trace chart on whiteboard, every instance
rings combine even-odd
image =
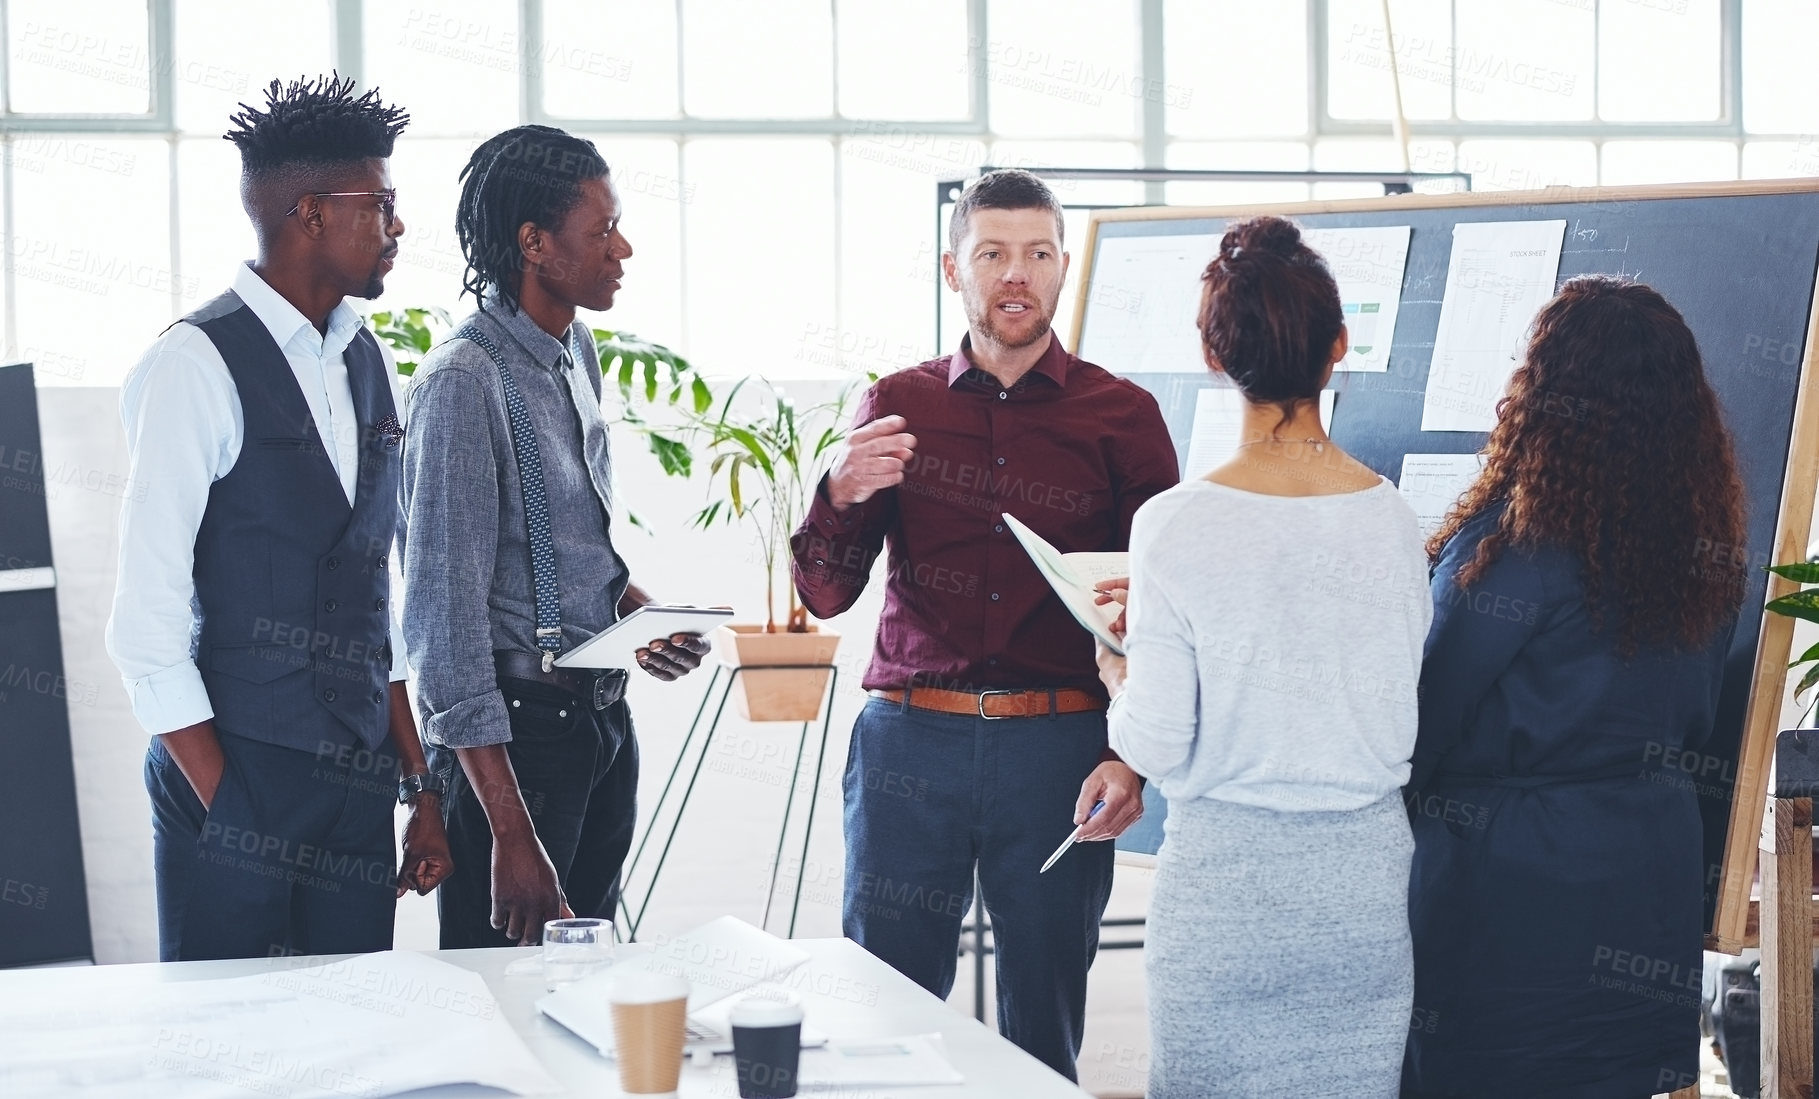
[[[1455,226],[1444,294],[1423,408],[1422,431],[1490,431],[1496,424],[1496,406],[1513,371],[1529,327],[1538,310],[1553,295],[1566,223],[1563,219],[1534,221],[1463,223]]]
[[[1304,241],[1322,256],[1338,285],[1350,342],[1348,353],[1334,368],[1341,371],[1386,372],[1399,309],[1411,231],[1409,226],[1312,228],[1303,232]]]
[[[1202,275],[1216,248],[1213,234],[1112,236],[1101,233],[1095,252],[1077,356],[1119,374],[1203,373],[1205,369],[1197,320]]]

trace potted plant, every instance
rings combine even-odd
[[[747,377],[731,387],[715,414],[695,416],[691,428],[709,459],[710,501],[692,521],[702,530],[721,522],[747,524],[757,543],[766,578],[766,620],[761,624],[732,624],[719,629],[714,642],[724,664],[742,669],[737,679],[740,714],[751,721],[809,721],[818,717],[840,635],[811,624],[788,575],[790,537],[800,522],[845,430],[847,403],[861,379],[845,385],[833,400],[801,409],[783,391],[760,378]],[[779,585],[785,592],[786,614],[780,627],[777,615]]]
[[[1763,608],[1769,612],[1800,620],[1819,622],[1819,588],[1804,587],[1800,590],[1775,598]],[[1819,644],[1815,644],[1788,665],[1790,669],[1804,665],[1808,666],[1794,689],[1795,701],[1819,683]],[[1804,561],[1768,566],[1768,571],[1785,579],[1804,585],[1819,584],[1819,561]],[[1797,724],[1802,726],[1813,708],[1810,704]],[[1819,694],[1813,700],[1819,703]]]
[[[877,380],[872,374],[845,385],[833,400],[801,409],[783,391],[761,378],[746,377],[716,403],[712,389],[685,358],[661,345],[624,332],[593,329],[601,370],[618,391],[616,421],[643,436],[666,474],[689,478],[696,468],[697,451],[708,459],[709,501],[690,521],[701,530],[723,523],[746,523],[758,546],[766,580],[766,618],[763,623],[735,624],[717,630],[715,645],[724,664],[741,669],[736,681],[739,713],[751,721],[809,721],[818,717],[840,634],[811,624],[788,575],[789,541],[846,430],[848,402],[858,386]],[[431,307],[373,313],[369,320],[377,336],[392,347],[400,374],[408,375],[451,323],[447,312]],[[779,585],[786,594],[786,614],[780,626],[777,616]],[[627,512],[630,523],[646,528],[636,514]]]

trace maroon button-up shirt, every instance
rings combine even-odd
[[[807,609],[825,619],[848,609],[865,587],[880,549],[889,544],[886,594],[865,686],[874,690],[920,686],[973,692],[997,688],[1079,688],[1101,694],[1091,635],[1074,621],[1000,517],[1008,511],[1064,552],[1126,550],[1133,515],[1142,503],[1179,481],[1177,456],[1156,400],[1141,387],[1067,353],[1056,337],[1035,367],[1008,390],[969,362],[966,350],[881,378],[860,400],[853,426],[894,414],[904,417],[917,443],[903,483],[841,513],[827,500],[825,480],[793,541],[793,576]]]

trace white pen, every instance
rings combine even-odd
[[[1040,868],[1039,874],[1045,872],[1054,865],[1069,848],[1077,841],[1085,822],[1074,829]],[[1088,816],[1088,822],[1104,808],[1105,804],[1102,800],[1096,802]]]

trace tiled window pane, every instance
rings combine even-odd
[[[181,140],[178,149],[178,247],[183,277],[180,284],[184,295],[179,308],[189,311],[228,287],[237,264],[256,257],[256,243],[250,220],[243,210],[239,193],[240,159],[236,148],[217,138],[200,137]]]
[[[461,134],[484,136],[515,125],[519,120],[519,26],[516,0],[439,0],[433,6],[371,0],[364,5],[365,71],[367,83],[378,87],[387,101],[405,107],[413,118],[408,134],[418,137]]]
[[[1457,169],[1472,174],[1472,190],[1526,190],[1552,186],[1586,187],[1598,184],[1598,160],[1596,147],[1589,141],[1553,140],[1468,140],[1460,143],[1457,159]]]
[[[1471,120],[1587,120],[1593,115],[1595,59],[1595,15],[1591,5],[1550,0],[1456,0],[1456,99],[1459,118]]]
[[[1163,86],[1143,88],[1146,100],[1161,97],[1166,106],[1168,133],[1185,137],[1301,136],[1308,128],[1307,20],[1305,4],[1256,4],[1241,0],[1167,0],[1164,10],[1165,46]]]
[[[1313,167],[1321,171],[1399,172],[1404,170],[1400,150],[1394,141],[1381,139],[1339,139],[1323,141],[1314,146]],[[1453,154],[1450,142],[1420,139],[1410,142],[1408,171],[1450,171]],[[1385,192],[1383,184],[1375,182],[1339,182],[1319,182],[1313,185],[1312,197],[1316,199],[1334,199],[1382,196]]]
[[[982,51],[990,79],[991,126],[995,133],[1013,137],[1136,137],[1145,88],[1139,70],[1137,5],[1135,0],[992,0],[989,6],[989,34]]]
[[[839,0],[837,7],[839,110],[844,117],[861,119],[943,120],[968,118],[971,74],[969,70],[967,0],[919,0],[914,4],[869,0]]]
[[[676,8],[673,3],[654,3],[649,0],[543,0],[543,37],[538,60],[542,76],[544,109],[562,118],[633,119],[674,117],[678,113]]]
[[[993,144],[990,151],[992,164],[999,167],[1038,168],[1136,168],[1140,162],[1138,147],[1130,143],[1102,141],[1039,141],[1003,140]],[[1142,201],[1142,183],[1117,180],[1047,180],[1047,184],[1063,204],[1088,204],[1111,205],[1134,204]]]
[[[83,357],[67,365],[65,373],[79,371],[81,384],[118,385],[141,351],[173,318],[173,298],[193,276],[172,271],[168,223],[169,184],[168,145],[157,138],[55,138],[42,152],[51,166],[44,172],[13,170],[18,231],[8,243],[14,265],[18,348],[26,358],[57,350]],[[103,324],[110,338],[95,345],[95,356],[72,346],[72,334],[90,330]]]
[[[1309,163],[1309,149],[1305,144],[1282,142],[1173,142],[1168,149],[1167,166],[1172,169],[1307,171]],[[1310,195],[1306,182],[1189,182],[1166,183],[1164,196],[1169,204],[1221,206],[1262,202],[1293,202],[1306,200]]]
[[[1612,121],[1713,120],[1720,115],[1720,8],[1718,0],[1658,0],[1654,3],[1604,2],[1599,9],[1599,117]]]
[[[459,174],[482,139],[412,137],[408,130],[398,143],[388,166],[398,193],[398,215],[405,227],[395,268],[387,278],[385,293],[371,308],[442,307],[458,317],[476,306],[472,298],[460,296],[465,263],[455,230],[455,212],[459,197]]]
[[[1394,90],[1391,78],[1391,48],[1393,44],[1405,115],[1412,119],[1443,119],[1450,116],[1453,49],[1451,45],[1451,0],[1392,0],[1390,8],[1392,27],[1385,28],[1380,0],[1331,0],[1328,25],[1328,113],[1335,119],[1390,119],[1394,112]]]
[[[630,332],[684,352],[681,225],[697,189],[681,178],[677,143],[670,139],[588,134],[608,162],[621,203],[622,229],[635,251],[625,263],[625,281],[610,312],[588,314],[583,318],[596,327]]]
[[[78,7],[63,0],[12,0],[7,4],[8,78],[11,110],[23,113],[100,113],[143,114],[149,111],[151,62],[148,41],[148,0],[89,0]]]
[[[834,148],[823,139],[739,138],[690,141],[684,148],[682,176],[696,186],[687,208],[686,283],[690,356],[701,371],[719,375],[790,373],[795,365],[791,357],[813,325],[835,325],[835,253]]]
[[[308,0],[287,6],[282,34],[247,34],[245,0],[177,0],[174,11],[176,60],[174,70],[176,120],[181,130],[218,135],[227,130],[229,116],[237,111],[240,103],[262,106],[266,86],[275,78],[287,83],[302,76],[328,75],[333,68],[333,12],[328,0]]]
[[[1809,0],[1742,0],[1742,73],[1743,119],[1747,130],[1756,133],[1807,134],[1819,131],[1819,65],[1814,64],[1813,45],[1819,38],[1819,5]]]
[[[832,114],[832,16],[827,0],[770,0],[762,5],[736,0],[683,0],[684,110],[690,115],[718,118],[781,118],[820,117]]]
[[[1741,177],[1746,179],[1785,178],[1819,175],[1819,137],[1808,136],[1798,141],[1757,141],[1747,143],[1743,148]]]
[[[808,368],[888,373],[952,350],[949,346],[936,346],[930,309],[937,288],[937,259],[947,246],[945,235],[938,237],[931,212],[935,181],[963,177],[985,160],[985,149],[972,139],[902,132],[870,134],[841,143],[841,239],[842,289],[838,330],[806,329],[791,355]],[[958,299],[946,304],[958,310]]]
[[[1606,185],[1670,182],[1697,182],[1734,180],[1738,178],[1738,148],[1730,142],[1700,141],[1610,141],[1603,145],[1600,183]]]

